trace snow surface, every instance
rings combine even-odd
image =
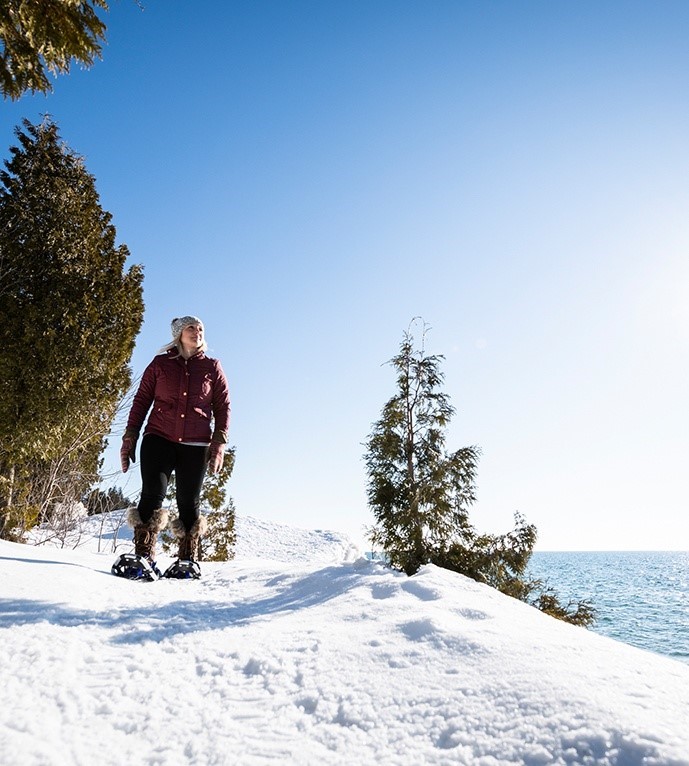
[[[459,575],[429,565],[411,578],[359,557],[343,534],[301,530],[239,517],[237,557],[232,563],[205,563],[200,581],[131,582],[110,576],[113,544],[119,552],[131,548],[127,527],[95,537],[93,526],[76,550],[0,542],[0,679],[0,764],[156,764],[464,764],[490,766],[500,764],[689,765],[689,666],[563,623]]]

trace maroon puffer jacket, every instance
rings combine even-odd
[[[174,349],[155,357],[145,370],[131,408],[127,424],[127,430],[139,433],[151,405],[153,409],[146,425],[145,434],[156,434],[174,442],[210,443],[212,438],[214,442],[226,443],[230,417],[230,399],[227,381],[219,360],[207,357],[202,351],[186,360]],[[211,434],[212,422],[215,430]]]

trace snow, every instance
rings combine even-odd
[[[5,764],[234,764],[467,764],[471,766],[577,764],[629,766],[689,766],[689,666],[563,623],[459,575],[428,565],[411,579],[359,556],[345,536],[333,532],[304,530],[239,517],[237,559],[224,563],[204,563],[202,580],[137,583],[111,577],[112,549],[129,550],[130,530],[116,525],[97,538],[95,519],[74,550],[0,542],[0,672],[4,700],[0,708],[0,763]]]

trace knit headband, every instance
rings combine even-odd
[[[173,338],[176,339],[180,337],[184,328],[190,325],[197,324],[203,326],[203,322],[198,317],[192,316],[184,316],[182,317],[174,318],[171,323],[171,330]]]

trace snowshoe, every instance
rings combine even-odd
[[[132,553],[126,553],[119,556],[112,566],[111,571],[113,575],[132,580],[137,580],[154,581],[159,579],[161,574],[155,563],[142,556]]]
[[[162,576],[163,578],[180,579],[198,579],[202,576],[199,564],[193,560],[183,560],[179,559],[169,566]]]

